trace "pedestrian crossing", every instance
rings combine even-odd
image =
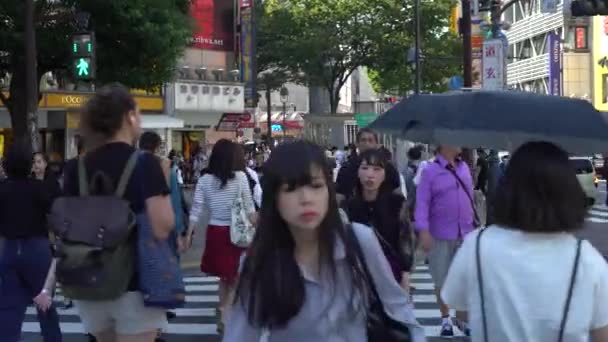
[[[168,327],[164,332],[163,338],[168,342],[177,341],[188,341],[192,338],[197,341],[218,341],[216,308],[219,302],[219,278],[200,276],[188,276],[184,278],[186,285],[186,303],[184,307],[172,311],[176,313],[176,317],[169,321]],[[72,308],[65,310],[60,309],[64,299],[59,288],[54,299],[60,319],[60,327],[65,338],[69,339],[84,336],[85,332],[76,308]],[[35,308],[32,306],[27,308],[25,320],[22,329],[24,341],[39,341],[40,329]],[[80,339],[73,339],[79,341]]]
[[[215,309],[219,302],[218,292],[219,288],[218,279],[214,277],[200,276],[186,276],[185,280],[187,294],[185,307],[174,310],[176,317],[170,321],[163,337],[167,342],[178,341],[204,341],[217,341],[219,338],[217,334],[217,319]],[[441,318],[434,291],[434,286],[427,265],[418,265],[411,275],[411,284],[415,289],[413,296],[416,316],[423,327],[428,337],[439,337]],[[65,310],[59,309],[61,329],[66,338],[83,336],[85,332],[79,318],[76,307]],[[25,341],[39,341],[33,336],[40,336],[40,328],[34,307],[28,307],[26,314],[26,319],[22,328]],[[64,299],[59,289],[55,299],[58,308]]]
[[[608,223],[608,208],[606,205],[602,204],[595,204],[589,211],[589,213],[586,219],[586,221],[594,223],[599,223],[604,224]]]

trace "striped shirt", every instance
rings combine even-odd
[[[208,215],[208,224],[218,226],[230,226],[231,222],[231,210],[232,206],[240,192],[240,196],[242,196],[244,208],[247,213],[255,213],[255,208],[253,202],[251,193],[246,175],[242,171],[237,171],[234,178],[230,179],[222,189],[221,182],[216,176],[210,174],[206,174],[198,180],[195,191],[190,216],[190,223],[195,224],[200,222],[204,214]]]

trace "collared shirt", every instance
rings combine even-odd
[[[285,328],[270,331],[269,342],[308,342],[312,341],[335,342],[367,342],[365,314],[364,310],[352,310],[350,300],[351,281],[349,274],[349,266],[346,261],[344,246],[341,241],[336,241],[334,256],[336,267],[335,284],[329,280],[328,274],[322,274],[317,278],[308,273],[305,269],[301,268],[305,283],[305,301],[299,313],[293,317]],[[363,252],[368,267],[386,311],[394,319],[409,325],[415,342],[425,341],[424,331],[416,321],[412,302],[393,277],[390,267],[383,254],[380,244],[371,228],[358,224],[352,224],[353,229]],[[259,342],[264,329],[250,325],[244,305],[239,301],[231,308],[223,340],[225,342]],[[355,299],[355,306],[361,307],[362,303],[360,299]]]
[[[435,162],[429,164],[423,171],[416,195],[415,226],[417,231],[428,230],[434,238],[446,240],[454,240],[462,238],[473,229],[474,214],[471,202],[467,192],[473,196],[473,190],[472,179],[469,168],[465,162],[459,160],[455,167],[455,172],[467,187],[463,189],[460,183],[448,168],[449,162],[439,154]]]

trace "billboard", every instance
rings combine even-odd
[[[257,106],[256,76],[257,76],[255,55],[256,56],[255,36],[254,17],[253,7],[248,7],[242,8],[241,13],[241,75],[242,79],[245,84],[245,99],[246,107],[253,108]]]
[[[551,95],[560,96],[562,95],[561,84],[562,75],[561,66],[562,62],[561,41],[560,36],[553,32],[548,33],[549,49],[549,94]]]
[[[200,49],[224,51],[234,51],[234,24],[235,0],[193,0],[191,7],[191,15],[195,22],[195,26],[193,36],[191,40],[192,47]]]
[[[603,111],[608,111],[608,16],[595,16],[593,19],[593,49],[592,62],[593,84],[593,103],[596,109]]]

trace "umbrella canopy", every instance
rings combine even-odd
[[[401,102],[372,123],[370,128],[403,136],[409,140],[435,144],[447,144],[468,147],[483,147],[504,150],[511,150],[528,141],[549,141],[560,145],[570,152],[579,154],[600,153],[608,151],[608,121],[588,102],[583,100],[521,92],[466,92],[464,93],[430,94],[416,95]]]

